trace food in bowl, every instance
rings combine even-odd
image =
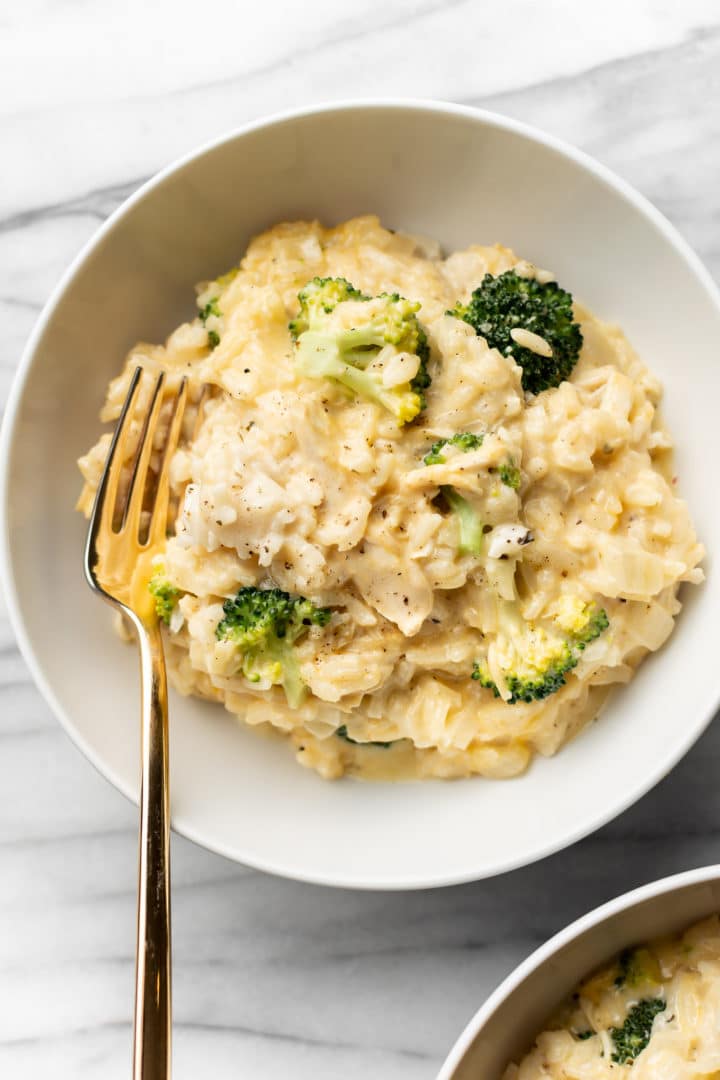
[[[508,1066],[502,1080],[614,1080],[626,1074],[637,1080],[704,1080],[720,1075],[720,918],[715,914],[681,934],[622,952],[618,958],[586,980],[563,1006],[520,1063]]]
[[[500,246],[473,246],[444,258],[435,244],[384,229],[375,217],[362,217],[328,230],[316,222],[283,223],[253,240],[240,266],[198,289],[199,314],[160,345],[137,345],[109,389],[101,419],[116,420],[136,366],[191,382],[184,444],[174,456],[170,475],[178,510],[174,528],[150,573],[139,567],[137,588],[150,589],[165,624],[169,673],[177,690],[220,702],[245,723],[287,733],[300,762],[331,778],[347,772],[368,776],[513,776],[525,770],[535,752],[549,756],[598,713],[612,685],[628,681],[644,656],[660,647],[672,631],[680,582],[700,582],[702,551],[672,475],[671,441],[658,412],[661,388],[618,329],[596,320],[545,272]],[[78,506],[88,514],[110,444],[107,433],[79,462],[86,482]]]

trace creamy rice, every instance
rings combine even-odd
[[[170,581],[182,594],[165,638],[170,676],[178,691],[218,701],[243,722],[287,733],[300,762],[331,778],[344,773],[506,777],[522,773],[535,753],[550,755],[597,714],[611,686],[628,681],[644,656],[664,644],[679,608],[678,584],[700,581],[702,552],[671,472],[671,440],[657,412],[662,389],[620,332],[575,305],[585,344],[570,380],[535,397],[522,392],[520,368],[446,310],[491,274],[515,267],[524,276],[549,277],[501,246],[474,246],[444,258],[427,242],[389,232],[372,216],[329,229],[307,222],[280,224],[252,242],[239,270],[200,287],[199,307],[216,297],[215,312],[181,325],[163,345],[137,345],[109,389],[102,420],[116,420],[135,366],[189,377],[193,404],[186,419],[186,439],[172,461],[172,487],[180,506],[176,530],[158,556]],[[396,292],[421,304],[418,316],[429,338],[431,383],[424,412],[403,427],[380,405],[352,397],[328,380],[306,379],[295,367],[288,321],[298,312],[297,292],[314,276],[342,276],[367,293]],[[603,606],[610,627],[586,649],[560,689],[546,700],[508,704],[470,677],[479,655],[492,662],[497,625],[493,595],[518,588],[525,618],[534,619],[577,599]],[[215,636],[224,600],[247,585],[274,586],[333,609],[328,626],[313,626],[295,648],[307,694],[299,708],[290,708],[281,687],[251,682],[238,673],[237,652]],[[490,531],[482,557],[458,552],[457,521],[437,503],[440,485],[452,485],[472,502]],[[483,446],[434,466],[422,465],[431,443],[462,431],[484,433]],[[88,514],[110,441],[106,434],[79,463],[86,483],[78,506]],[[534,539],[502,560],[500,544],[518,526]],[[510,459],[521,470],[518,490],[499,482],[498,468]],[[203,383],[211,389],[201,408],[196,408]]]
[[[720,919],[714,915],[679,936],[657,941],[648,946],[629,951],[583,983],[555,1017],[520,1064],[509,1066],[502,1080],[620,1080],[624,1075],[636,1080],[711,1080],[720,1076]]]

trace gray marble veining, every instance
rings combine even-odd
[[[354,96],[433,96],[485,106],[543,127],[587,149],[639,187],[678,225],[718,277],[720,270],[720,187],[717,182],[720,60],[720,10],[714,0],[688,0],[682,6],[643,0],[586,5],[563,0],[548,7],[517,0],[494,6],[470,2],[361,0],[348,12],[325,0],[314,5],[313,23],[289,0],[254,7],[223,0],[203,15],[194,4],[35,1],[0,13],[2,183],[0,187],[0,399],[4,401],[24,342],[42,305],[64,268],[105,217],[150,173],[181,153],[242,121],[292,104]],[[617,893],[664,874],[720,860],[720,730],[715,726],[662,784],[616,822],[562,854],[490,882],[405,895],[325,890],[256,874],[174,837],[175,1077],[364,1078],[431,1080],[451,1042],[480,1001],[523,956],[571,919]],[[0,620],[0,1077],[115,1080],[129,1076],[135,891],[135,810],[91,768],[65,737],[31,683],[6,619]]]

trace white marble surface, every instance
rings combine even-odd
[[[487,106],[546,128],[591,152],[632,181],[665,211],[720,276],[719,92],[720,10],[716,0],[605,0],[601,5],[574,1],[386,0],[245,3],[220,0],[202,7],[179,0],[28,0],[0,6],[0,320],[0,392],[3,400],[34,318],[65,265],[108,213],[156,168],[227,128],[270,111],[322,99],[383,95],[432,96]],[[572,918],[612,895],[663,874],[719,860],[720,730],[716,726],[659,788],[616,822],[562,855],[488,883],[404,896],[333,891],[278,880],[238,867],[177,838],[173,841],[175,939],[175,1077],[364,1078],[431,1080],[454,1035],[484,996],[527,952]],[[0,1077],[119,1080],[129,1075],[135,872],[135,812],[73,749],[31,683],[6,620],[0,624]]]

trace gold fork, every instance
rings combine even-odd
[[[85,551],[85,572],[89,585],[134,625],[140,649],[142,694],[139,866],[133,1069],[134,1080],[169,1080],[171,1067],[171,945],[167,682],[159,619],[147,588],[153,551],[165,541],[169,499],[169,463],[179,440],[187,394],[185,378],[171,399],[173,406],[161,448],[155,446],[156,437],[162,438],[160,425],[167,417],[164,374],[156,378],[133,457],[129,434],[139,403],[143,372],[139,367],[134,374],[117,424],[91,515]],[[151,470],[151,460],[160,451],[162,463]],[[130,461],[130,476],[124,494],[125,474]]]

